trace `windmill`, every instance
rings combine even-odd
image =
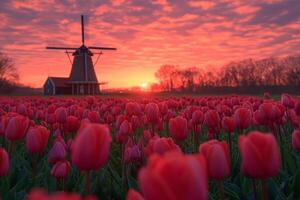
[[[46,47],[46,49],[57,50],[65,50],[71,63],[72,63],[72,68],[70,73],[69,78],[62,78],[58,81],[59,77],[54,77],[48,82],[54,87],[54,91],[52,94],[56,94],[61,93],[59,94],[67,93],[67,91],[72,94],[86,94],[84,95],[99,94],[100,92],[99,85],[101,84],[98,80],[94,69],[94,65],[91,57],[95,54],[99,55],[95,64],[96,64],[99,58],[103,51],[108,50],[116,50],[116,48],[107,47],[87,46],[85,44],[84,21],[84,17],[85,16],[81,15],[81,29],[82,35],[81,33],[82,42],[81,46],[77,48],[73,47]],[[55,88],[56,86],[55,81],[60,82],[60,86],[64,85],[66,87],[59,92],[57,92],[59,88]],[[46,95],[48,91],[53,91],[47,88],[47,80],[44,87]],[[94,53],[90,50],[99,50],[102,51],[98,53]],[[69,55],[71,53],[74,57],[72,62]],[[63,85],[62,82],[66,82]]]

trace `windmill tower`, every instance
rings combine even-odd
[[[63,94],[67,93],[75,95],[83,94],[84,95],[91,95],[100,93],[99,85],[102,84],[98,80],[95,72],[92,57],[95,54],[102,54],[102,52],[98,53],[94,53],[90,50],[116,50],[116,48],[105,47],[87,46],[85,45],[84,22],[84,17],[85,16],[81,15],[81,22],[82,42],[81,46],[77,48],[69,47],[46,47],[46,49],[59,50],[65,50],[70,60],[69,53],[70,53],[74,56],[72,64],[72,68],[70,74],[68,78],[56,77],[48,77],[47,81],[45,82],[44,87],[45,94]],[[58,84],[61,87],[57,87]]]

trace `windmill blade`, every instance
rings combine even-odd
[[[87,48],[92,49],[106,50],[118,50],[116,48],[106,47],[99,47],[91,46]]]
[[[84,28],[84,17],[85,16],[81,15],[81,22],[82,36],[82,45],[84,45],[85,41]]]
[[[78,48],[66,47],[46,47],[46,49],[50,49],[59,50],[75,50]]]

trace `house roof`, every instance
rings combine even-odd
[[[55,87],[68,87],[67,82],[68,84],[69,78],[67,77],[47,77],[52,80],[52,81],[55,85]]]

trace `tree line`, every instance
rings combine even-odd
[[[160,83],[152,86],[154,90],[159,87],[162,91],[187,91],[191,92],[201,90],[201,88],[210,87],[216,88],[221,87],[240,88],[261,87],[287,86],[291,86],[295,87],[300,86],[300,54],[298,55],[289,56],[281,58],[272,57],[258,60],[252,59],[243,59],[245,60],[231,62],[219,68],[208,68],[204,69],[199,67],[181,67],[177,65],[163,65],[156,71],[155,75],[159,82]]]
[[[13,91],[20,86],[18,84],[19,77],[17,69],[14,64],[13,59],[1,52],[0,53],[0,94],[5,94],[9,93]]]

